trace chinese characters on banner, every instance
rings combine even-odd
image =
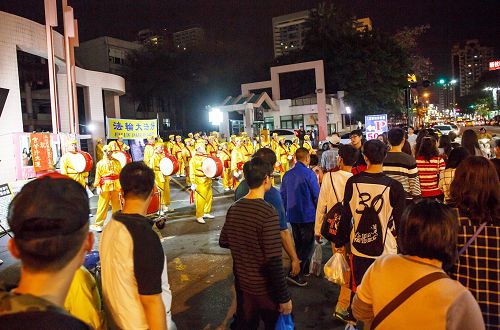
[[[500,70],[500,60],[496,60],[498,61],[493,61],[489,62],[489,71]]]
[[[34,169],[36,173],[38,173],[50,170],[54,168],[53,161],[53,152],[51,147],[50,134],[44,133],[31,133],[30,136],[30,143]]]
[[[126,119],[107,118],[108,135],[107,138],[112,139],[117,139],[119,134],[122,134],[124,139],[144,139],[150,136],[157,136],[157,120],[155,119],[142,120]]]
[[[383,114],[379,115],[369,115],[365,116],[366,139],[368,140],[375,139],[378,137],[377,136],[383,133],[388,131],[387,120],[387,114]]]

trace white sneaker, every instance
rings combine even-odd
[[[212,215],[208,213],[209,214],[204,214],[203,218],[204,217],[205,218],[212,219],[216,217]]]
[[[0,265],[3,264],[4,261],[0,259]]]
[[[230,191],[230,188],[225,188],[224,191]]]
[[[94,225],[90,225],[89,229],[93,231],[100,232],[102,232],[103,229],[102,226]]]
[[[196,218],[196,220],[198,223],[205,224],[206,223],[204,219],[202,218],[204,217],[199,217],[201,218]]]

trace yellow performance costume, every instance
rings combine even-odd
[[[219,159],[222,161],[223,165],[222,180],[223,186],[226,191],[230,190],[232,187],[231,163],[231,154],[228,149],[227,143],[223,142],[221,145],[222,149],[219,154]]]
[[[219,137],[219,133],[215,131],[210,134],[214,137],[214,143],[213,143],[216,148],[217,151],[219,151],[220,147]]]
[[[189,164],[191,159],[194,154],[195,153],[193,144],[194,142],[192,138],[186,138],[184,142],[185,142],[185,147],[182,152],[183,157],[184,159],[185,169],[186,181],[186,185],[190,185],[191,183],[190,176],[190,171]]]
[[[310,139],[309,135],[305,135],[304,138],[304,140],[303,147],[308,150],[309,154],[316,154],[316,152],[314,150],[310,141]]]
[[[277,164],[277,168],[280,174],[280,178],[282,179],[285,172],[289,170],[289,148],[286,146],[284,137],[279,138],[279,143],[276,152]]]
[[[60,164],[61,174],[67,175],[72,179],[81,184],[84,188],[87,186],[86,181],[90,173],[86,172],[77,172],[75,169],[75,165],[77,154],[77,140],[70,140],[68,143],[68,151],[62,156],[60,160]]]
[[[126,151],[130,149],[130,147],[123,142],[123,135],[119,134],[121,135],[118,135],[118,139],[114,141],[112,141],[107,145],[109,146],[111,151]]]
[[[160,169],[160,163],[163,158],[165,158],[164,149],[163,143],[155,143],[155,152],[150,162],[149,166],[153,169],[155,176],[155,183],[161,195],[161,212],[168,210],[168,206],[170,205],[170,177],[163,174]]]
[[[291,163],[291,167],[293,167],[295,165],[296,161],[295,154],[297,150],[298,149],[300,148],[299,144],[299,140],[298,137],[295,137],[294,136],[292,145],[290,145],[289,149],[289,153],[292,158]]]
[[[95,279],[85,267],[83,266],[76,270],[64,303],[64,309],[74,316],[97,330],[104,329],[104,316],[101,310],[101,299]]]
[[[208,139],[208,143],[206,146],[206,153],[210,155],[215,157],[217,156],[218,148],[218,147],[215,141],[215,137],[213,136],[209,136]]]
[[[166,149],[168,153],[168,154],[172,155],[172,150],[174,142],[175,144],[174,138],[175,140],[175,135],[169,135],[169,140],[166,142],[164,142],[164,146]]]
[[[247,137],[243,140],[242,151],[244,152],[245,160],[245,161],[249,161],[254,153],[255,152],[251,139]]]
[[[155,138],[152,136],[151,136],[147,138],[148,142],[144,149],[144,156],[143,160],[145,164],[149,166],[150,161],[154,154],[155,144]]]
[[[102,138],[98,138],[96,141],[95,152],[96,159],[95,161],[96,163],[103,159],[104,155],[103,149]]]
[[[236,189],[242,179],[243,174],[242,173],[243,166],[245,162],[245,155],[241,144],[243,140],[239,137],[235,139],[235,146],[231,153],[231,161],[230,163],[233,180],[233,189]]]
[[[228,144],[228,151],[231,153],[235,146],[235,143],[236,135],[231,135],[230,138],[230,140]]]
[[[196,221],[200,223],[205,223],[204,218],[214,218],[210,213],[212,205],[213,194],[212,191],[212,179],[205,175],[202,169],[202,165],[206,155],[205,145],[202,143],[197,143],[195,148],[197,152],[193,156],[189,164],[190,170],[191,190],[193,190],[196,209]]]
[[[172,146],[172,150],[171,154],[177,159],[179,167],[179,169],[177,173],[177,177],[184,176],[186,172],[185,171],[185,166],[183,154],[183,150],[185,147],[183,143],[182,142],[182,137],[180,136],[176,136],[176,140],[173,144]]]
[[[277,133],[273,133],[270,145],[270,147],[276,154],[276,151],[278,147],[279,144],[278,135]]]
[[[102,228],[106,217],[109,205],[111,203],[113,213],[121,209],[121,206],[119,198],[121,187],[119,180],[119,175],[122,168],[120,162],[112,157],[112,152],[109,148],[109,146],[105,146],[103,150],[105,153],[105,158],[98,162],[96,166],[96,171],[94,185],[100,191],[96,214],[95,225]]]

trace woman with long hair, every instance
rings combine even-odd
[[[450,186],[453,180],[455,173],[456,169],[463,160],[470,156],[469,152],[465,148],[461,147],[457,147],[450,152],[446,166],[446,169],[442,173],[439,178],[439,182],[438,187],[443,191],[444,197],[444,202],[448,204],[450,197]]]
[[[445,162],[448,158],[453,148],[451,142],[451,140],[449,136],[443,134],[439,139],[439,144],[438,149],[440,154],[445,160]]]
[[[465,130],[462,136],[461,145],[469,151],[470,155],[477,156],[485,156],[480,148],[478,141],[478,137],[475,131],[471,130],[472,129],[469,129]]]
[[[471,293],[464,286],[448,277],[444,270],[454,263],[456,256],[457,228],[457,214],[453,209],[434,200],[423,200],[407,207],[402,216],[398,228],[398,246],[401,254],[388,254],[380,256],[367,270],[353,300],[352,307],[353,315],[365,324],[365,329],[371,328],[398,329],[410,328],[419,329],[484,329],[484,324],[478,304]],[[394,308],[387,314],[383,312],[392,301],[413,284],[430,277],[435,277],[426,285],[421,287],[404,301],[404,305]]]
[[[417,151],[416,160],[420,180],[421,192],[421,196],[424,197],[437,198],[441,200],[443,199],[443,193],[438,185],[440,173],[445,170],[445,161],[439,154],[436,139],[431,136],[426,136],[421,141],[419,150]]]
[[[420,146],[424,137],[429,136],[429,131],[426,129],[422,129],[418,132],[413,152],[415,156],[420,148]]]
[[[455,172],[455,176],[450,188],[451,205],[458,209],[459,217],[459,231],[457,248],[459,252],[458,260],[451,272],[452,276],[469,289],[479,303],[485,322],[486,328],[491,329],[495,328],[499,325],[500,315],[498,303],[500,299],[499,291],[500,281],[500,180],[493,164],[485,158],[480,156],[470,156],[461,162]]]

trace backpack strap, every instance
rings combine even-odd
[[[415,293],[424,287],[440,279],[449,278],[444,272],[438,271],[429,274],[421,278],[414,282],[404,290],[384,307],[374,318],[374,320],[372,321],[370,329],[373,330],[385,319],[395,310]]]
[[[466,251],[470,246],[477,238],[486,226],[487,224],[487,222],[485,222],[481,224],[481,225],[478,229],[473,235],[466,243],[458,253],[457,257],[465,253]]]
[[[332,176],[333,176],[333,172],[328,173],[330,174],[330,181],[332,185],[332,187],[334,191],[335,196],[337,200],[337,202],[341,202],[338,197],[337,192],[336,194],[336,189],[335,189]]]

